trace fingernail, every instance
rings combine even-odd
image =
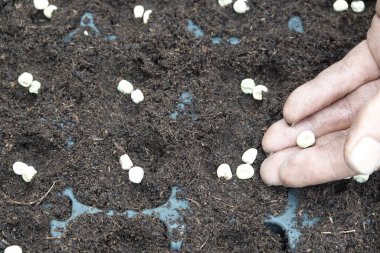
[[[369,137],[364,137],[359,141],[350,153],[349,158],[351,165],[355,170],[361,174],[369,175],[379,168],[380,164],[380,143],[374,139]]]

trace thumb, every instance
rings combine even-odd
[[[349,136],[345,145],[345,160],[353,170],[359,174],[368,175],[379,169],[380,165],[380,92],[377,90],[377,95],[368,102],[365,107],[362,108],[352,125],[350,131]]]

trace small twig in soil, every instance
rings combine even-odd
[[[198,42],[194,44],[191,50],[191,51],[198,45],[202,42],[203,38],[201,38]]]
[[[270,239],[274,241],[276,243],[280,243],[278,241],[271,236]]]
[[[9,245],[7,246],[11,245],[9,242],[4,239],[2,239],[0,241],[5,245]]]
[[[203,250],[202,249],[206,244],[209,239],[209,236],[205,241],[200,247],[199,250]]]
[[[351,229],[353,230],[341,231],[337,234],[343,234],[354,233],[357,231],[355,229]]]
[[[201,205],[196,201],[192,199],[188,198],[185,198],[191,202],[195,203],[200,209],[201,207]]]
[[[222,199],[212,196],[211,197],[217,200],[221,201],[223,200]],[[231,208],[236,208],[232,205],[226,204],[224,203],[225,205]],[[223,203],[223,202],[222,202],[222,203]]]
[[[345,234],[354,233],[357,231],[354,229],[350,230],[342,231],[335,233],[327,231],[325,232],[321,232],[321,234],[326,234],[330,235],[335,234]]]
[[[114,144],[116,148],[120,151],[124,153],[126,153],[125,149],[120,145],[116,142],[114,140]]]
[[[193,179],[192,180],[187,186],[187,189],[195,180],[195,178]]]
[[[2,194],[9,200],[6,200],[8,203],[20,205],[35,205],[33,204],[39,205],[47,196],[51,191],[55,185],[56,183],[56,181],[54,181],[52,185],[48,191],[40,198],[34,201],[28,202],[23,202],[12,200],[7,196],[6,195],[6,194],[2,192]]]

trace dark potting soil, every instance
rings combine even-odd
[[[113,0],[75,1],[51,0],[59,8],[51,22],[34,8],[32,1],[2,0],[0,7],[0,250],[10,244],[20,245],[25,252],[169,252],[169,240],[163,224],[156,218],[144,216],[128,219],[121,216],[109,217],[103,214],[83,215],[70,222],[62,238],[56,239],[50,235],[50,220],[66,220],[71,215],[71,202],[60,193],[70,186],[81,203],[104,210],[140,210],[160,206],[168,200],[172,186],[182,188],[180,197],[188,201],[191,208],[183,213],[186,230],[183,237],[182,252],[280,252],[289,250],[285,239],[264,226],[264,219],[270,215],[279,215],[286,209],[287,188],[266,186],[259,177],[258,169],[265,156],[260,146],[265,129],[281,117],[282,105],[291,91],[343,57],[353,46],[364,39],[374,13],[375,1],[366,1],[366,9],[361,15],[348,11],[339,14],[332,10],[332,1],[249,1],[250,11],[243,15],[234,14],[232,7],[222,8],[214,1],[125,1]],[[297,217],[305,211],[319,220],[313,227],[303,229],[298,246],[298,252],[377,252],[380,248],[380,173],[376,173],[365,185],[348,180],[302,189],[298,193]],[[226,182],[217,178],[216,169],[222,163],[229,163],[234,170],[241,162],[241,154],[250,147],[259,147],[259,154],[254,166],[257,170],[253,179],[244,181],[236,178]],[[145,176],[141,184],[130,184],[127,171],[121,170],[118,159],[126,151],[135,164],[145,169]],[[251,76],[257,83],[266,85],[269,89],[262,102],[240,92],[240,80]],[[143,91],[146,100],[137,105],[115,89],[120,79],[127,79]],[[12,171],[12,164],[18,160],[34,166],[39,172],[31,183],[26,183]],[[18,76],[27,70],[42,84],[41,94],[33,95],[16,83]],[[153,12],[147,25],[133,17],[133,7],[139,3]],[[291,16],[301,16],[305,33],[290,31],[287,24]],[[87,12],[92,13],[97,30],[80,26],[81,16]],[[197,38],[186,27],[189,19],[202,28],[205,36]],[[179,97],[185,92],[190,99],[178,110]],[[226,40],[232,37],[242,39],[240,44],[232,45]],[[212,36],[219,36],[223,39],[219,45],[211,43]]]

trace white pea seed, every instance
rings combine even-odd
[[[369,180],[370,175],[356,175],[358,176],[353,176],[353,178],[356,182],[360,183],[364,183]]]
[[[268,92],[268,88],[266,86],[262,85],[258,85],[254,87],[252,92],[253,96],[254,99],[257,100],[262,100],[263,98],[263,97],[262,93],[264,92]]]
[[[248,94],[252,94],[253,90],[255,86],[255,83],[253,79],[247,78],[248,79],[243,79],[241,83],[241,90],[244,92],[242,93]]]
[[[234,11],[241,14],[244,13],[249,10],[249,6],[247,4],[247,0],[237,0],[233,5],[233,7]]]
[[[125,80],[121,80],[118,84],[117,90],[123,93],[124,94],[131,94],[131,92],[132,92],[134,88],[133,86],[129,81]]]
[[[218,179],[219,178],[223,178],[227,180],[230,180],[232,177],[232,173],[229,165],[227,164],[222,164],[218,167],[217,172]]]
[[[315,137],[313,132],[309,130],[305,130],[307,131],[302,131],[298,136],[296,141],[297,145],[301,148],[307,148],[313,145],[314,145],[315,141]]]
[[[123,154],[122,157],[121,155],[119,161],[123,170],[128,170],[132,168],[133,166],[133,164],[130,158],[127,154]]]
[[[147,24],[148,21],[151,13],[152,13],[152,10],[148,10],[144,12],[143,17],[143,23],[146,24]]]
[[[16,245],[14,245],[7,247],[4,251],[4,253],[22,253],[22,248],[20,246]]]
[[[251,148],[249,149],[243,153],[242,157],[242,161],[247,164],[253,164],[253,163],[256,159],[258,153],[257,149],[253,148]]]
[[[34,81],[31,84],[30,88],[29,86],[29,92],[31,93],[38,94],[41,87],[41,83],[38,81]]]
[[[47,0],[34,0],[33,3],[34,3],[34,7],[38,10],[43,10],[49,6],[49,1]]]
[[[85,36],[88,36],[89,34],[87,30],[86,30],[83,32]]]
[[[57,6],[53,5],[50,5],[44,9],[43,12],[46,18],[51,19],[53,15],[54,12],[58,9]]]
[[[253,167],[249,164],[242,164],[238,166],[236,171],[236,175],[238,178],[243,180],[252,178],[254,175],[255,171]]]
[[[18,78],[18,82],[21,86],[25,87],[29,87],[33,81],[33,77],[32,74],[28,73],[29,72],[25,72],[21,74]]]
[[[334,2],[333,7],[334,11],[339,12],[341,12],[347,10],[349,6],[348,7],[348,3],[344,0],[338,0]]]
[[[37,173],[37,172],[33,166],[28,166],[28,168],[23,170],[22,177],[25,182],[31,182],[31,181]]]
[[[354,12],[359,13],[364,11],[365,7],[365,3],[362,1],[352,1],[351,4],[351,8]]]
[[[18,161],[14,163],[12,167],[15,174],[20,175],[22,175],[24,170],[27,170],[28,169],[28,165],[22,162]]]
[[[137,104],[143,101],[144,100],[144,96],[141,90],[139,89],[135,89],[137,90],[133,90],[131,93],[131,98],[133,102]]]
[[[129,179],[132,183],[136,183],[137,184],[141,182],[144,176],[144,170],[140,167],[139,167],[135,166],[137,167],[132,167],[129,171]]]
[[[218,4],[222,7],[224,7],[231,4],[233,1],[234,0],[218,0]]]
[[[144,13],[144,7],[141,5],[137,5],[136,7],[135,5],[133,12],[134,10],[134,17],[137,18],[142,18]]]

